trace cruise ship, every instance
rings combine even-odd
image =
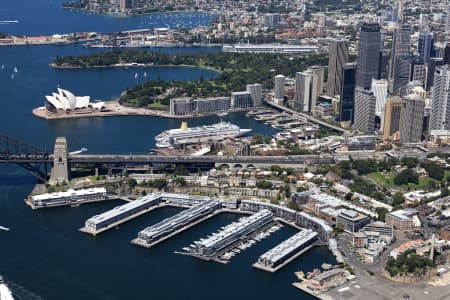
[[[168,130],[164,131],[155,137],[157,147],[162,148],[173,147],[177,145],[199,143],[210,141],[218,141],[227,138],[232,138],[244,135],[252,131],[249,129],[242,129],[238,126],[227,122],[222,122],[215,124],[188,128],[187,124],[186,122],[182,122],[181,128]]]

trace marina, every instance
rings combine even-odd
[[[234,252],[236,254],[252,245],[251,242],[247,241],[249,236],[257,230],[269,224],[273,221],[273,214],[268,210],[262,210],[248,217],[243,217],[238,221],[223,227],[218,231],[207,237],[194,242],[189,248],[185,254],[198,258],[206,260],[211,260],[224,263],[228,259],[232,257]]]

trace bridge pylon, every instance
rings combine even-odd
[[[66,182],[68,182],[70,177],[68,162],[68,151],[67,142],[65,137],[57,137],[54,148],[53,165],[49,182],[51,184],[56,184]]]

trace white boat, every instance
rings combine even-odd
[[[0,230],[6,231],[10,231],[10,228],[4,227],[5,226],[0,226]]]
[[[2,63],[1,67],[1,70],[4,70],[4,65]]]
[[[13,69],[14,73],[18,73],[18,71],[17,67],[14,67],[14,71]]]
[[[11,77],[12,81],[14,78],[14,74],[12,74]]]
[[[221,116],[226,116],[230,113],[226,112],[220,112],[216,114],[218,115],[217,116],[223,117]]]
[[[138,74],[136,73],[135,72],[134,78],[137,79],[138,78]]]
[[[143,77],[147,77],[147,74],[148,73],[144,72]]]

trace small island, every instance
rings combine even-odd
[[[96,53],[88,55],[57,57],[52,65],[56,68],[96,68],[119,67],[178,66],[207,68],[218,72],[218,76],[207,81],[202,78],[197,81],[171,81],[151,80],[124,91],[118,100],[122,106],[166,111],[169,107],[170,99],[184,97],[194,98],[229,97],[232,92],[246,90],[246,84],[261,83],[264,90],[273,88],[273,79],[275,75],[280,73],[292,76],[312,65],[324,65],[328,58],[322,55],[300,55],[233,53],[203,53],[170,55],[164,53],[139,50],[125,50],[115,51]]]

